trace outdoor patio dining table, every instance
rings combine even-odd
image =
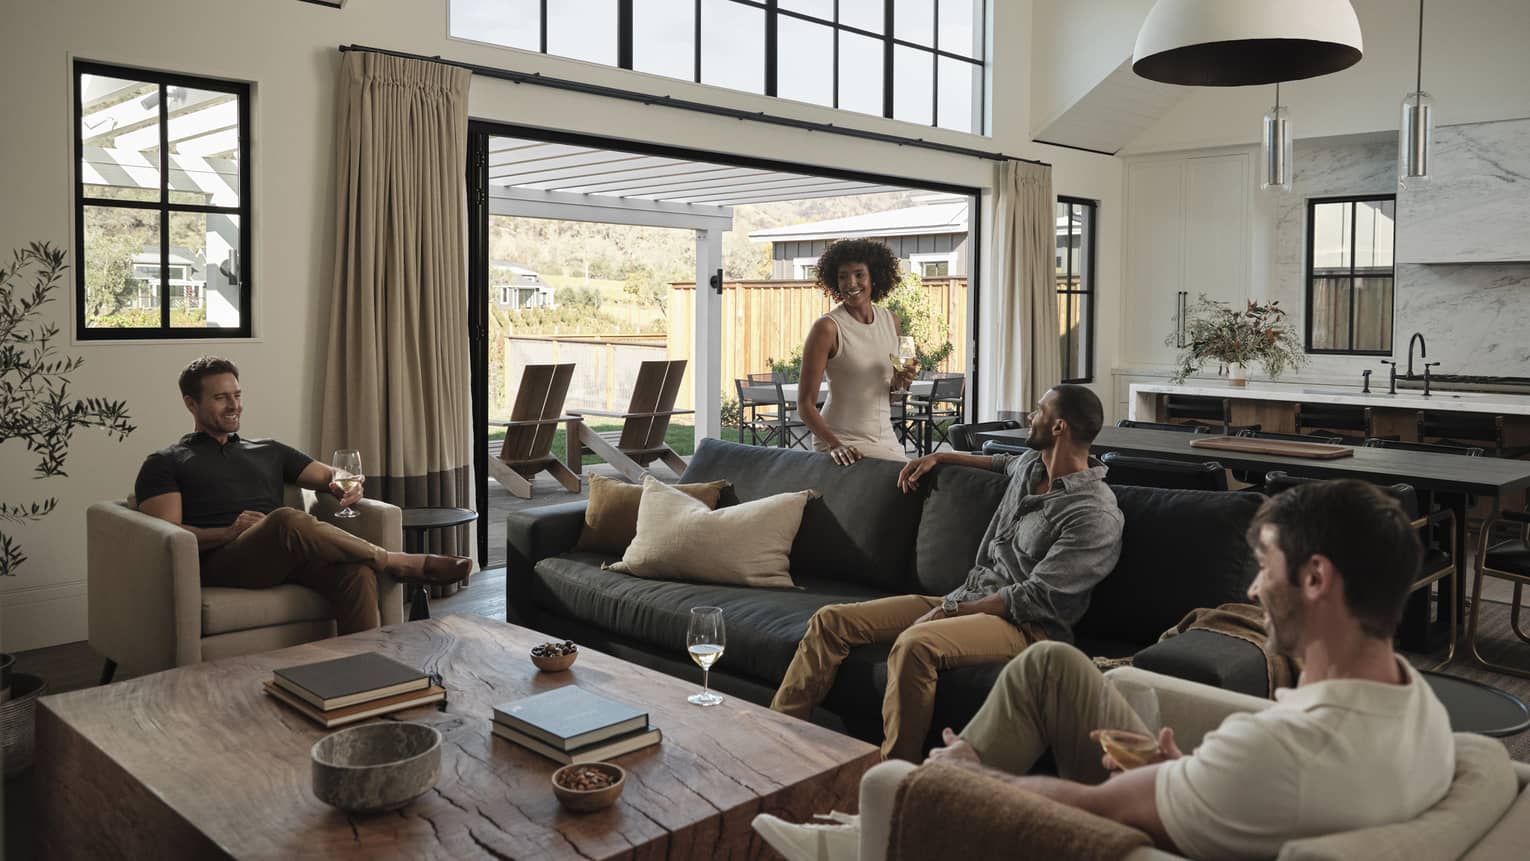
[[[785,429],[789,419],[789,414],[794,410],[799,396],[800,386],[796,383],[783,383],[779,385],[780,391],[781,408],[776,410],[775,420],[780,428],[778,439],[788,439]],[[776,386],[763,384],[743,387],[744,396],[758,403],[768,404],[777,403]],[[915,380],[910,384],[908,395],[914,397],[927,397],[933,392],[933,382],[928,380]],[[826,380],[820,386],[816,403],[822,405],[827,400],[829,389]]]

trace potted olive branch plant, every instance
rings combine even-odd
[[[1210,360],[1228,365],[1230,381],[1236,385],[1246,385],[1247,366],[1258,361],[1271,379],[1305,364],[1306,357],[1299,337],[1286,321],[1286,312],[1278,307],[1278,300],[1265,305],[1249,300],[1245,309],[1238,310],[1202,295],[1186,314],[1183,345],[1177,358],[1173,381],[1179,384]],[[1173,346],[1177,341],[1176,335],[1170,335],[1165,342]]]
[[[0,445],[16,439],[24,442],[28,451],[38,455],[34,478],[67,476],[64,465],[73,433],[79,428],[98,428],[121,441],[134,430],[124,402],[96,398],[75,399],[70,396],[68,375],[82,367],[82,358],[58,355],[53,344],[59,333],[58,325],[36,320],[58,286],[67,267],[64,252],[48,243],[34,243],[14,251],[9,265],[0,266]],[[15,656],[0,653],[0,738],[7,777],[26,767],[32,759],[32,709],[46,687],[42,679],[11,672]],[[57,509],[56,497],[39,501],[0,500],[0,523],[20,524],[40,520]],[[14,576],[27,558],[16,539],[0,532],[0,576]],[[10,698],[12,679],[15,683],[14,699]]]

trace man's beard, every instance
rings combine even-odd
[[[1302,626],[1300,621],[1298,608],[1291,604],[1287,604],[1287,596],[1276,598],[1271,595],[1270,599],[1261,599],[1265,606],[1266,617],[1266,628],[1271,648],[1277,653],[1289,657],[1296,656],[1299,641],[1302,635]]]
[[[1045,451],[1053,447],[1055,443],[1055,437],[1048,428],[1042,427],[1033,427],[1024,442],[1025,447],[1039,451]]]

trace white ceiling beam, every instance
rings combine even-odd
[[[238,126],[238,102],[231,96],[229,100],[196,111],[180,114],[171,118],[168,130],[168,140],[172,143],[206,133]],[[117,136],[113,142],[116,149],[137,150],[151,149],[159,145],[159,126],[155,123],[140,129]]]
[[[490,214],[498,215],[674,228],[727,231],[733,227],[732,211],[726,207],[685,205],[654,201],[636,201],[619,198],[534,190],[491,184],[489,192]]]
[[[805,190],[788,193],[762,193],[717,199],[705,201],[709,205],[733,207],[753,204],[856,195],[906,191],[908,188],[882,185],[851,185],[849,186],[828,187],[818,190]]]
[[[642,176],[598,182],[570,184],[566,181],[556,184],[547,184],[546,189],[582,193],[605,194],[615,196],[636,196],[641,195],[662,196],[663,192],[672,189],[705,188],[731,184],[769,173],[753,169],[716,167],[710,167],[706,170],[697,170],[693,164],[687,172],[672,172],[667,175]]]

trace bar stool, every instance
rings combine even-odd
[[[1466,443],[1484,443],[1484,447],[1492,457],[1515,457],[1526,452],[1525,448],[1508,449],[1505,445],[1504,432],[1505,416],[1482,413],[1468,413],[1419,411],[1417,415],[1417,438],[1420,443],[1431,437],[1442,444],[1459,445]]]
[[[1195,396],[1167,395],[1165,402],[1165,417],[1167,421],[1172,422],[1177,419],[1185,419],[1185,424],[1207,426],[1226,434],[1232,434],[1242,430],[1260,431],[1261,426],[1257,425],[1232,426],[1231,421],[1232,399]]]
[[[1326,431],[1357,431],[1361,435],[1357,437],[1338,434],[1342,443],[1352,445],[1361,445],[1365,439],[1376,437],[1373,431],[1373,408],[1347,405],[1296,403],[1294,410],[1294,422],[1296,433],[1300,434],[1306,429]]]

